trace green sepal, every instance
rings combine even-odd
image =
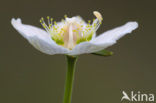
[[[94,53],[90,53],[92,54],[100,56],[112,56],[113,54],[113,52],[105,50],[102,50]]]

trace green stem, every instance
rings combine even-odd
[[[67,71],[66,76],[65,87],[64,98],[63,103],[71,103],[72,93],[73,84],[74,80],[75,66],[77,59],[77,57],[70,56],[66,56],[67,60]]]

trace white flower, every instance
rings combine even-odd
[[[14,17],[11,21],[11,22],[13,26],[22,36],[28,40],[30,44],[31,44],[37,49],[44,53],[52,55],[57,54],[77,55],[83,54],[86,53],[93,53],[104,49],[116,43],[117,40],[123,36],[128,33],[130,33],[138,27],[138,23],[136,22],[129,22],[122,26],[121,26],[109,31],[107,31],[96,37],[96,32],[100,25],[102,21],[102,17],[100,13],[96,11],[93,12],[96,17],[96,19],[94,19],[92,25],[90,20],[87,24],[82,18],[77,16],[75,17],[69,18],[65,15],[65,21],[64,19],[60,22],[56,23],[55,21],[54,23],[52,18],[47,17],[48,21],[48,25],[45,24],[43,17],[40,21],[45,30],[35,27],[30,25],[22,24],[20,19],[15,20]]]

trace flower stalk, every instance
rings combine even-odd
[[[66,56],[67,64],[67,69],[66,78],[65,85],[64,98],[63,103],[71,103],[72,96],[73,84],[74,81],[75,67],[77,59],[77,57],[70,56]]]

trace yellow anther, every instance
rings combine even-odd
[[[52,24],[51,25],[50,23],[49,28],[51,28]]]
[[[51,21],[53,21],[53,18],[51,18]]]
[[[44,19],[42,16],[41,20],[45,20]]]
[[[47,16],[47,20],[48,19],[51,17]]]
[[[89,25],[91,22],[91,20],[88,20]]]
[[[54,25],[57,25],[56,21],[54,21]]]
[[[46,25],[44,24],[42,24],[45,29],[46,27]]]
[[[77,30],[73,30],[73,32],[77,32]]]
[[[64,17],[67,18],[67,15],[65,13]]]
[[[61,27],[61,31],[64,31],[63,27],[62,29]]]

